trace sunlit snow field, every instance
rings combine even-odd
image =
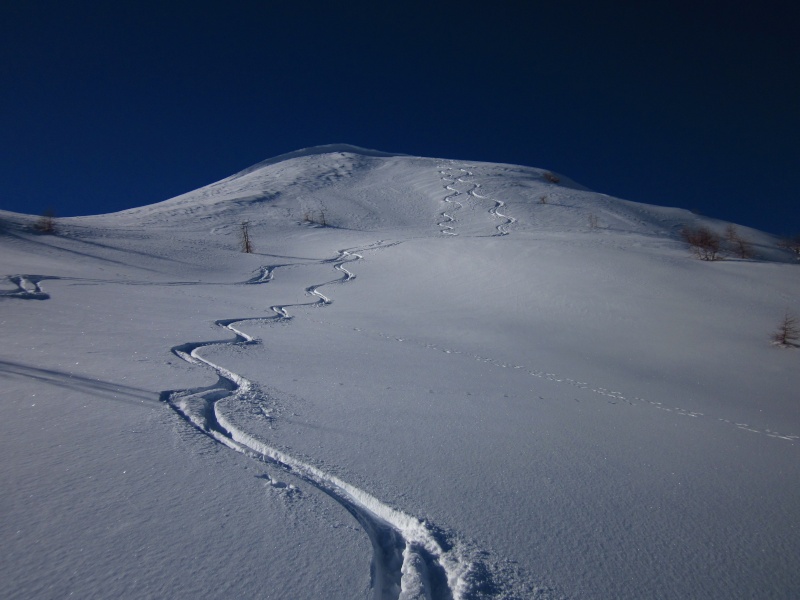
[[[7,598],[543,598],[795,598],[800,596],[800,349],[773,346],[769,338],[787,310],[800,313],[800,267],[767,234],[737,226],[755,246],[756,258],[705,262],[692,257],[678,235],[683,225],[706,225],[721,233],[726,224],[685,211],[616,200],[535,168],[389,155],[350,147],[321,147],[270,160],[210,186],[165,202],[115,214],[59,219],[56,236],[33,232],[37,217],[0,212],[0,352],[2,469],[0,582]],[[247,222],[254,253],[240,252],[241,223]]]

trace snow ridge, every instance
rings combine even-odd
[[[286,309],[290,307],[331,305],[332,300],[318,291],[321,286],[352,281],[356,276],[343,265],[364,258],[356,249],[338,251],[337,257],[320,262],[330,264],[344,275],[340,278],[306,288],[307,293],[318,298],[315,302],[271,307],[275,316],[238,319],[220,319],[215,324],[232,332],[234,339],[188,343],[174,347],[173,353],[188,363],[208,367],[218,375],[218,381],[211,386],[185,390],[163,392],[162,397],[177,413],[199,430],[221,444],[256,459],[265,461],[290,472],[325,493],[351,513],[367,534],[373,547],[372,586],[375,600],[459,600],[474,597],[470,590],[469,579],[473,565],[461,557],[455,547],[440,542],[441,534],[428,523],[393,508],[368,493],[321,469],[298,459],[246,433],[225,416],[219,408],[218,402],[223,399],[243,399],[256,396],[260,393],[253,383],[240,375],[203,357],[199,352],[205,347],[219,345],[251,345],[260,343],[251,336],[235,327],[239,322],[288,320],[292,318]],[[247,283],[261,283],[271,280],[273,271],[281,265],[262,267],[260,274]],[[359,251],[394,245],[378,242]]]

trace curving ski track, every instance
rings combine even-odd
[[[340,278],[306,288],[307,293],[317,297],[316,302],[271,306],[275,316],[218,320],[215,324],[234,333],[233,339],[186,343],[172,348],[174,354],[189,363],[209,368],[217,374],[218,381],[210,386],[162,393],[161,399],[198,430],[229,448],[287,471],[326,494],[352,514],[369,537],[373,550],[371,571],[374,600],[465,600],[476,596],[474,565],[458,556],[457,550],[442,540],[442,533],[430,524],[393,508],[366,492],[319,468],[295,458],[240,429],[219,410],[218,401],[254,398],[260,394],[256,385],[240,375],[203,357],[200,351],[205,347],[221,345],[253,345],[261,343],[234,326],[245,321],[278,321],[291,319],[288,308],[306,306],[326,306],[333,302],[318,289],[328,284],[349,282],[356,277],[343,265],[363,258],[356,250],[341,250],[335,258],[324,261],[343,274]],[[261,283],[271,280],[273,267],[263,267],[260,274],[247,283]],[[360,251],[388,246],[379,242]]]
[[[479,194],[476,190],[481,187],[480,183],[464,179],[463,175],[469,177],[475,176],[473,172],[463,167],[459,168],[463,176],[457,176],[447,172],[455,169],[441,166],[439,172],[445,188],[450,193],[442,199],[460,210],[464,204],[454,199],[462,194],[480,201],[491,200],[495,203],[488,211],[492,217],[505,220],[494,228],[498,231],[493,236],[503,236],[508,235],[510,226],[518,220],[499,211],[505,207],[505,202],[498,200],[493,200],[486,196]],[[458,235],[453,226],[456,220],[449,212],[445,211],[439,214],[444,219],[438,223],[442,234]],[[458,191],[453,185],[456,181],[472,185],[471,189],[464,192]]]
[[[247,284],[258,284],[271,282],[273,278],[273,272],[280,267],[291,266],[287,264],[279,264],[275,265],[269,265],[261,267],[258,271],[258,274],[245,282]]]
[[[464,206],[454,199],[462,194],[452,186],[456,179],[448,175],[447,170],[443,169],[439,171],[443,182],[451,181],[449,183],[445,183],[444,187],[450,193],[443,198],[443,201],[454,206],[457,211]],[[443,220],[437,224],[441,229],[441,233],[449,235],[458,235],[451,223],[455,223],[456,219],[446,211],[439,213]]]
[[[515,223],[517,219],[508,215],[501,213],[499,209],[505,207],[505,202],[498,200],[494,200],[495,204],[488,212],[496,218],[505,219],[505,222],[495,226],[498,232],[495,236],[502,236],[509,235],[509,227]],[[488,197],[477,194],[473,189],[472,195],[480,199],[486,199]],[[481,184],[476,184],[477,188]]]

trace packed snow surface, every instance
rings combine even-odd
[[[800,313],[800,268],[767,234],[737,226],[756,250],[753,259],[695,260],[680,239],[681,227],[705,225],[722,234],[726,224],[681,210],[634,203],[599,194],[539,168],[394,155],[342,145],[313,148],[270,159],[216,183],[161,203],[113,214],[59,219],[55,235],[35,232],[37,217],[0,211],[0,376],[2,383],[2,589],[5,598],[340,598],[460,600],[487,598],[800,598],[800,350],[769,343],[785,312]],[[255,252],[240,252],[244,223]]]

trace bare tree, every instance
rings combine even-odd
[[[785,347],[792,347],[797,346],[797,342],[800,337],[800,326],[797,317],[787,310],[778,328],[772,335],[772,341],[777,345]]]
[[[596,215],[592,213],[590,213],[588,217],[588,220],[590,229],[596,229],[598,226],[598,219]]]
[[[686,227],[681,231],[681,236],[690,247],[694,255],[701,260],[713,261],[722,259],[720,252],[721,248],[721,240],[719,236],[706,227],[702,226],[695,229]]]
[[[739,258],[746,259],[753,258],[754,254],[753,246],[751,242],[740,235],[735,225],[730,224],[726,227],[724,235],[732,253]]]
[[[253,253],[253,247],[250,239],[249,232],[249,222],[245,221],[241,225],[241,246],[242,252],[247,253]]]

